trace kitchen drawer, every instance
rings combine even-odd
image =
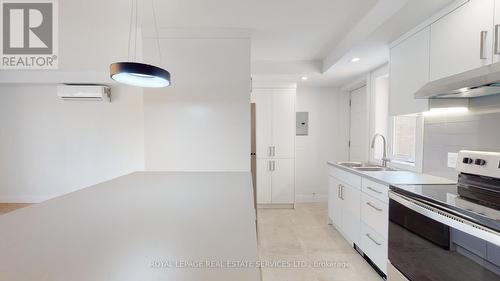
[[[388,247],[387,240],[382,237],[382,236],[372,229],[366,224],[362,222],[361,229],[361,249],[374,263],[381,271],[387,274],[388,251]]]
[[[341,169],[337,168],[331,166],[329,170],[329,174],[334,177],[342,181],[347,184],[360,190],[361,190],[361,177],[355,174],[345,171]]]
[[[362,181],[362,190],[363,192],[372,196],[386,203],[390,202],[389,201],[388,195],[389,187],[385,185],[363,178]]]
[[[381,235],[387,240],[388,234],[388,204],[387,204],[364,193],[362,193],[361,204],[361,220]]]

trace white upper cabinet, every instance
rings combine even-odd
[[[430,54],[430,80],[432,81],[450,76],[490,64],[492,63],[494,28],[494,0],[471,0],[432,24],[431,25]]]
[[[429,81],[429,55],[430,33],[430,28],[426,27],[390,50],[390,83],[389,106],[389,112],[391,116],[402,115],[422,112],[428,110],[428,100],[424,99],[415,99],[414,94]]]
[[[429,82],[441,79],[468,71],[500,61],[500,0],[463,0],[463,2],[455,2],[417,27],[409,34],[405,34],[390,50],[390,86],[389,113],[393,116],[417,113],[429,110],[428,99],[414,99],[415,93]]]
[[[292,90],[266,89],[259,89],[252,92],[252,100],[256,105],[256,152],[257,158],[272,158],[285,159],[294,158],[295,153],[295,94],[289,93]]]
[[[273,116],[272,120],[273,124],[272,134],[273,144],[273,158],[294,158],[295,153],[294,152],[295,148],[294,144],[295,136],[295,94],[276,94],[272,96],[273,98]]]

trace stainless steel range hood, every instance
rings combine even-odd
[[[423,99],[438,98],[472,98],[496,94],[500,94],[500,63],[496,63],[491,65],[486,66],[448,77],[430,82],[428,83],[415,93],[415,98]]]

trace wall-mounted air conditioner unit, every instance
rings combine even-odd
[[[111,95],[110,88],[106,86],[98,85],[85,85],[67,84],[57,86],[57,95],[62,99],[66,101],[83,101],[106,102],[111,102]]]

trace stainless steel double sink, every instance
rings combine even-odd
[[[356,162],[338,162],[337,164],[345,167],[360,171],[396,171],[398,170],[370,163]]]

